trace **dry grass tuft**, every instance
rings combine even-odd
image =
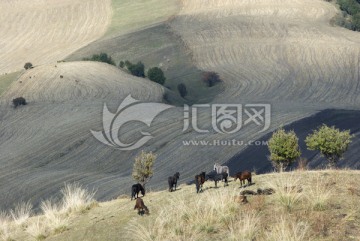
[[[51,200],[46,200],[41,203],[41,209],[44,215],[46,223],[46,225],[49,229],[55,233],[60,233],[65,230],[68,225],[69,219],[63,212],[62,207],[62,206]]]
[[[25,223],[30,217],[32,213],[32,209],[33,207],[31,203],[29,202],[22,202],[15,206],[16,207],[12,210],[10,210],[10,213],[13,220],[17,225],[21,225]]]
[[[9,214],[3,211],[0,211],[0,240],[5,241],[7,241],[12,240],[11,235],[13,226],[11,222],[11,218]]]
[[[67,183],[61,191],[62,195],[63,195],[62,204],[62,210],[63,210],[68,213],[77,212],[83,212],[90,209],[92,207],[96,205],[96,203],[94,199],[95,191],[89,191],[83,188],[80,184],[76,183],[72,183],[72,184]]]
[[[301,184],[301,176],[296,174],[295,171],[291,173],[280,173],[269,181],[268,185],[275,190],[274,196],[279,204],[283,207],[288,211],[292,211],[295,207],[302,200],[303,196]]]
[[[268,232],[266,232],[266,240],[271,241],[277,241],[281,240],[292,241],[298,241],[307,240],[307,238],[309,227],[306,223],[300,222],[296,222],[283,216],[279,218],[280,220],[279,222],[272,226]]]
[[[38,240],[44,240],[47,236],[47,228],[44,222],[44,221],[41,220],[40,217],[38,217],[30,221],[26,229],[26,231],[33,239]]]
[[[312,185],[309,185],[306,190],[306,198],[310,204],[312,209],[316,211],[323,211],[328,207],[329,201],[331,198],[334,191],[334,190],[331,186],[327,185],[328,183],[324,181],[320,174],[316,174],[316,175],[312,182]]]

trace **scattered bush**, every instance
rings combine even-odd
[[[217,74],[219,73],[213,72],[204,72],[202,75],[202,81],[209,87],[211,87],[218,83],[222,82],[222,81],[219,75]]]
[[[184,98],[187,94],[187,89],[185,84],[182,83],[177,86],[180,96]]]
[[[150,68],[147,73],[149,79],[159,84],[164,85],[166,79],[163,72],[160,68],[156,67],[152,67],[154,68]]]
[[[339,5],[341,10],[345,12],[346,14],[351,15],[350,20],[345,16],[341,21],[337,21],[339,25],[355,31],[360,31],[360,2],[357,0],[336,0]]]
[[[298,143],[298,139],[294,131],[287,132],[281,128],[273,133],[272,137],[270,139],[268,144],[268,148],[270,152],[270,159],[273,163],[275,168],[279,171],[283,171],[284,170],[297,159],[299,158],[301,154],[300,149]]]
[[[26,98],[20,97],[13,99],[12,103],[13,102],[14,109],[15,108],[20,105],[26,105],[27,103],[25,99]]]
[[[350,134],[350,130],[341,131],[333,126],[329,128],[327,125],[323,125],[317,130],[316,130],[311,134],[307,136],[305,141],[307,146],[309,150],[318,150],[329,162],[330,168],[334,168],[339,160],[342,159],[343,155],[348,148],[348,147],[351,142],[353,135]]]
[[[120,61],[119,66],[120,68],[124,68],[125,66],[125,62],[124,61]]]
[[[24,69],[27,70],[33,68],[33,67],[32,63],[28,62],[26,64],[25,62]]]
[[[124,65],[125,65],[132,75],[139,77],[145,77],[145,68],[144,64],[140,61],[136,64],[133,64],[129,61],[125,61]]]
[[[132,176],[134,180],[140,183],[144,186],[152,178],[153,174],[153,166],[156,159],[156,155],[151,152],[146,152],[142,151],[140,155],[135,158],[135,162],[133,168]]]
[[[94,61],[107,63],[113,65],[115,65],[114,61],[112,60],[111,56],[109,56],[105,53],[101,53],[98,55],[99,54],[95,54],[90,58],[83,58],[84,61]]]

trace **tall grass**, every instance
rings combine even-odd
[[[15,208],[10,211],[10,213],[14,222],[18,225],[21,225],[25,223],[30,217],[32,213],[32,209],[33,207],[31,203],[29,202],[22,202],[15,206]]]
[[[297,241],[308,240],[307,235],[308,235],[308,231],[309,229],[307,224],[302,222],[296,222],[282,216],[282,217],[276,219],[280,221],[272,226],[269,231],[266,232],[266,240],[271,241]]]
[[[42,221],[40,217],[38,217],[30,221],[26,229],[26,231],[33,239],[38,240],[44,240],[46,237],[47,229],[46,224]]]
[[[291,173],[284,173],[274,174],[277,176],[269,180],[268,185],[275,190],[275,194],[273,194],[278,203],[288,211],[292,211],[298,203],[302,200],[303,196],[301,184],[301,176],[293,172]]]
[[[46,200],[41,203],[41,209],[44,215],[48,228],[56,233],[58,233],[66,229],[67,225],[68,225],[69,219],[63,212],[63,210],[61,206],[61,203],[60,205],[55,202],[51,200]]]
[[[330,199],[334,190],[332,186],[329,186],[327,182],[326,183],[321,175],[318,172],[312,181],[312,185],[309,185],[306,190],[306,198],[310,204],[311,208],[316,211],[324,211],[327,207]]]
[[[233,201],[233,196],[238,193],[238,189],[226,188],[228,189],[211,190],[196,196],[192,199],[181,195],[176,197],[171,197],[170,204],[160,210],[155,221],[147,226],[144,226],[134,222],[129,226],[128,231],[131,236],[135,235],[137,240],[195,240],[206,239],[210,236],[218,239],[235,240],[249,240],[253,240],[256,236],[256,232],[259,218],[254,212],[242,210],[242,205]]]
[[[83,188],[80,184],[76,183],[67,183],[61,191],[62,195],[63,195],[62,204],[62,210],[66,211],[67,212],[81,212],[91,208],[91,206],[95,204],[94,196],[96,192],[94,191],[89,191]]]
[[[12,228],[11,218],[9,214],[3,211],[0,211],[0,240],[5,241],[11,240],[11,236]]]

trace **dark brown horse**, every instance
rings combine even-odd
[[[140,191],[142,195],[145,196],[145,190],[143,186],[139,183],[135,184],[134,184],[131,189],[131,200],[138,198],[139,193]]]
[[[247,185],[251,184],[252,182],[251,172],[247,171],[242,171],[244,172],[239,172],[235,174],[234,179],[235,182],[238,178],[240,181],[240,186],[241,188],[244,183],[245,185],[245,180],[249,181],[248,182]]]
[[[145,214],[149,214],[149,211],[147,207],[144,203],[142,197],[141,199],[140,197],[136,199],[136,203],[134,209],[134,210],[138,209],[138,213],[139,215],[143,215],[145,212]]]
[[[206,174],[207,173],[203,172],[200,174],[195,176],[195,181],[197,194],[198,193],[203,191],[202,188],[203,185],[206,180],[205,181]]]
[[[169,190],[171,193],[174,189],[176,191],[177,182],[180,177],[180,173],[178,172],[177,172],[172,176],[168,177]]]

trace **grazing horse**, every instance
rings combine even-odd
[[[224,186],[224,187],[228,185],[228,174],[224,172],[220,174],[216,173],[217,172],[212,172],[207,175],[207,180],[213,180],[215,183],[215,187],[217,187],[217,182],[221,181],[225,181]]]
[[[132,185],[131,192],[131,200],[138,198],[139,193],[140,191],[142,195],[145,196],[145,190],[141,184],[137,183],[137,184]]]
[[[134,210],[138,209],[138,213],[139,215],[143,215],[145,212],[145,214],[149,214],[149,211],[147,207],[144,203],[142,199],[143,198],[137,198],[136,203],[134,209]]]
[[[234,179],[235,182],[238,178],[240,181],[240,186],[241,188],[244,183],[245,185],[245,180],[249,181],[248,182],[247,185],[251,184],[252,182],[251,176],[251,172],[247,171],[242,171],[244,172],[239,172],[235,174]]]
[[[173,190],[176,191],[177,182],[180,176],[180,174],[181,173],[177,172],[172,176],[168,177],[169,191],[172,192]]]
[[[217,174],[227,173],[228,175],[229,177],[230,175],[229,167],[227,166],[222,166],[217,163],[215,163],[214,166],[214,170],[215,170]]]
[[[206,174],[207,173],[203,172],[200,174],[195,176],[195,181],[197,194],[198,193],[203,191],[202,188],[204,181],[205,183]]]

